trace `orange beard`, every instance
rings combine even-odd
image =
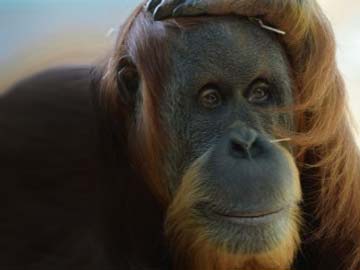
[[[211,241],[207,231],[199,222],[200,218],[194,208],[195,203],[207,201],[206,195],[202,193],[199,184],[201,177],[198,173],[201,161],[196,162],[192,168],[186,173],[173,201],[170,205],[168,210],[165,228],[169,243],[173,253],[173,267],[177,270],[281,270],[290,269],[295,255],[298,249],[300,241],[299,233],[300,221],[300,211],[298,207],[294,207],[291,211],[288,229],[283,232],[282,240],[274,246],[274,248],[261,253],[249,254],[238,253],[229,251],[225,242],[219,245]],[[301,193],[298,179],[295,179],[297,192],[301,197]]]

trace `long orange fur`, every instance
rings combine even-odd
[[[338,254],[343,257],[343,269],[356,270],[360,268],[360,155],[354,139],[346,98],[344,83],[336,65],[334,36],[330,25],[315,0],[274,0],[270,1],[252,0],[235,10],[237,14],[245,16],[264,15],[265,22],[285,31],[287,35],[279,37],[288,55],[295,84],[293,90],[296,102],[293,108],[297,125],[296,134],[291,134],[292,143],[297,147],[296,160],[301,176],[311,173],[311,177],[299,179],[303,185],[310,186],[312,191],[307,203],[314,206],[313,216],[319,223],[312,233],[312,238],[320,243],[321,254]],[[177,25],[177,20],[168,20],[164,22],[153,22],[150,16],[143,12],[143,5],[140,5],[124,24],[113,53],[106,62],[102,86],[104,102],[117,117],[128,124],[136,144],[130,146],[134,161],[143,172],[146,179],[153,191],[166,208],[171,204],[172,198],[168,191],[165,178],[161,170],[162,161],[161,157],[166,148],[166,134],[162,131],[158,116],[158,99],[163,89],[162,85],[164,70],[168,69],[166,51],[167,27]],[[142,111],[138,112],[138,126],[133,126],[128,120],[128,108],[118,100],[116,85],[116,70],[121,59],[130,59],[138,68],[142,81]],[[206,243],[204,249],[211,254],[218,251]],[[182,188],[195,191],[194,183]],[[277,254],[278,257],[291,258],[290,254]],[[213,261],[208,267],[202,269],[214,269]],[[199,235],[202,239],[206,242],[206,236]],[[224,255],[223,261],[231,260]],[[190,24],[195,19],[186,19]]]

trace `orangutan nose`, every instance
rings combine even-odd
[[[254,130],[246,127],[242,127],[240,128],[232,129],[229,135],[229,145],[230,145],[229,149],[231,156],[235,157],[236,158],[249,158],[253,157],[256,153],[258,149],[256,149],[256,143],[258,136],[257,132]]]

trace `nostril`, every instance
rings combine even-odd
[[[231,146],[232,150],[236,151],[237,152],[241,152],[243,151],[248,152],[249,149],[251,145],[249,144],[251,143],[245,142],[232,140],[231,142]]]
[[[251,157],[252,153],[252,149],[257,138],[256,133],[251,130],[246,131],[248,132],[235,133],[231,134],[230,137],[230,152],[237,157]]]

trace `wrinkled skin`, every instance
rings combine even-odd
[[[299,197],[297,185],[296,172],[292,172],[287,156],[274,144],[269,141],[277,138],[273,131],[273,126],[280,126],[288,130],[292,128],[292,113],[278,113],[270,110],[293,104],[292,83],[288,73],[289,69],[285,53],[273,34],[262,29],[250,21],[233,17],[220,17],[180,33],[170,33],[169,43],[170,67],[168,79],[165,83],[165,95],[162,100],[161,118],[166,120],[164,124],[172,143],[167,150],[167,176],[171,191],[174,197],[188,169],[196,162],[200,163],[201,188],[209,199],[192,206],[198,209],[203,222],[213,232],[212,239],[219,244],[228,241],[233,252],[259,252],[273,247],[276,241],[281,241],[283,232],[286,231],[291,218],[288,212],[279,215],[276,222],[254,223],[255,226],[249,226],[246,220],[237,224],[219,216],[218,214],[255,216],[285,208],[297,207]],[[221,104],[212,108],[205,108],[200,97],[207,91],[212,91],[221,95]],[[268,91],[269,95],[267,99],[256,101],[258,91]],[[249,149],[242,149],[244,143],[249,145]]]

